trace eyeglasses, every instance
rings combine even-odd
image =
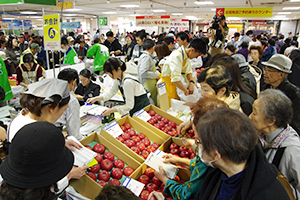
[[[197,145],[202,144],[202,143],[196,136],[195,141],[196,146]]]
[[[277,70],[270,70],[270,68],[268,67],[264,67],[263,70],[264,72],[271,73],[276,73],[280,71]]]

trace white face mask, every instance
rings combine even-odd
[[[61,49],[62,54],[63,53],[66,53],[66,50],[65,49]]]
[[[198,144],[198,153],[201,160],[201,161],[209,167],[216,168],[211,164],[216,161],[217,160],[215,160],[208,162],[204,161],[202,157],[202,151],[203,151]]]

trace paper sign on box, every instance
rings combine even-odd
[[[151,119],[151,116],[143,109],[140,110],[134,114],[134,115],[138,117],[144,121],[146,122]]]
[[[130,190],[137,196],[139,197],[139,196],[144,188],[145,184],[144,184],[140,182],[135,180],[128,177],[127,176],[121,185],[122,186],[124,186]]]
[[[123,135],[123,132],[121,128],[118,123],[114,120],[114,121],[107,125],[102,128],[115,138],[121,135],[122,133]]]

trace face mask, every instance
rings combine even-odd
[[[199,145],[198,148],[198,153],[201,160],[201,161],[209,167],[216,168],[211,164],[216,161],[217,160],[215,160],[208,162],[204,161],[202,157],[202,151],[203,151],[200,147]]]
[[[66,53],[66,50],[65,49],[61,49],[62,54],[63,53]]]

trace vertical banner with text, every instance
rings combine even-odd
[[[46,50],[59,50],[61,49],[60,32],[59,14],[55,14],[53,15],[44,15],[43,17],[43,21],[44,39],[44,45]]]

